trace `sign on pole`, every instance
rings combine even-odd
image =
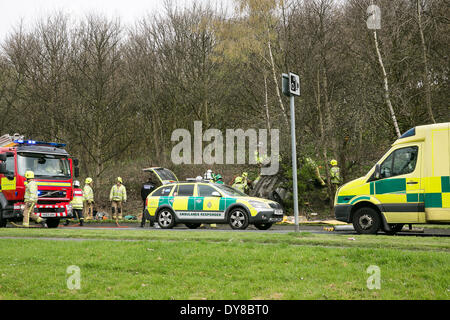
[[[300,96],[300,80],[298,75],[291,73],[289,73],[289,85],[290,83],[289,90],[290,94],[296,96]]]

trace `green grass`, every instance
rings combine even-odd
[[[319,235],[306,232],[285,234],[222,232],[214,231],[110,230],[78,230],[0,229],[0,299],[450,299],[450,241],[446,238],[432,238],[367,236]],[[66,272],[67,266],[75,265],[81,268],[81,290],[69,290],[65,284],[69,276]],[[381,271],[381,290],[369,290],[366,285],[369,275],[366,271],[370,265],[377,265]],[[90,239],[81,241],[48,240],[43,237]]]

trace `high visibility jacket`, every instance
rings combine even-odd
[[[83,191],[83,200],[86,201],[94,201],[94,194],[92,189],[89,185],[85,185]]]
[[[234,188],[244,193],[245,193],[246,186],[245,184],[241,182],[236,182],[238,183],[235,183],[231,186]]]
[[[34,202],[36,203],[38,199],[38,188],[36,183],[33,179],[32,181],[29,181],[26,185],[24,200],[26,202]]]
[[[83,192],[80,188],[76,188],[74,189],[73,200],[69,203],[72,205],[73,209],[83,209],[83,201],[84,199]]]
[[[336,184],[340,184],[341,182],[340,172],[340,168],[338,166],[334,166],[330,168],[331,183]]]
[[[114,184],[111,189],[110,194],[110,201],[126,201],[127,199],[126,189],[124,185],[120,185],[118,188],[117,184]]]

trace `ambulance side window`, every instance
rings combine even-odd
[[[152,195],[153,196],[168,196],[170,193],[173,187],[174,186],[169,186],[167,187],[162,187],[156,190]]]
[[[194,186],[194,184],[190,184],[186,185],[180,185],[178,186],[177,195],[180,196],[193,196]]]
[[[202,197],[211,197],[213,192],[216,191],[215,189],[209,186],[205,185],[198,185],[198,195]]]
[[[410,173],[414,171],[416,166],[418,154],[418,147],[414,146],[412,147],[407,147],[396,150],[389,155],[381,165],[380,172],[382,178],[387,178],[395,176],[402,175]]]

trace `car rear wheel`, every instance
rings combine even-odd
[[[159,211],[157,217],[157,221],[159,225],[162,229],[169,229],[173,228],[175,224],[175,219],[174,214],[170,209],[166,209],[166,208]]]
[[[265,230],[269,229],[272,225],[272,223],[260,223],[256,224],[255,222],[255,227],[260,230]]]
[[[190,229],[196,229],[202,224],[198,223],[186,223],[185,225]]]
[[[249,223],[249,219],[247,214],[244,209],[240,208],[236,208],[231,211],[229,217],[229,225],[230,225],[232,229],[243,230],[247,228]]]
[[[362,207],[355,212],[353,216],[353,225],[355,230],[360,234],[376,234],[379,229],[381,224],[381,220],[379,214],[375,209],[368,207]]]

